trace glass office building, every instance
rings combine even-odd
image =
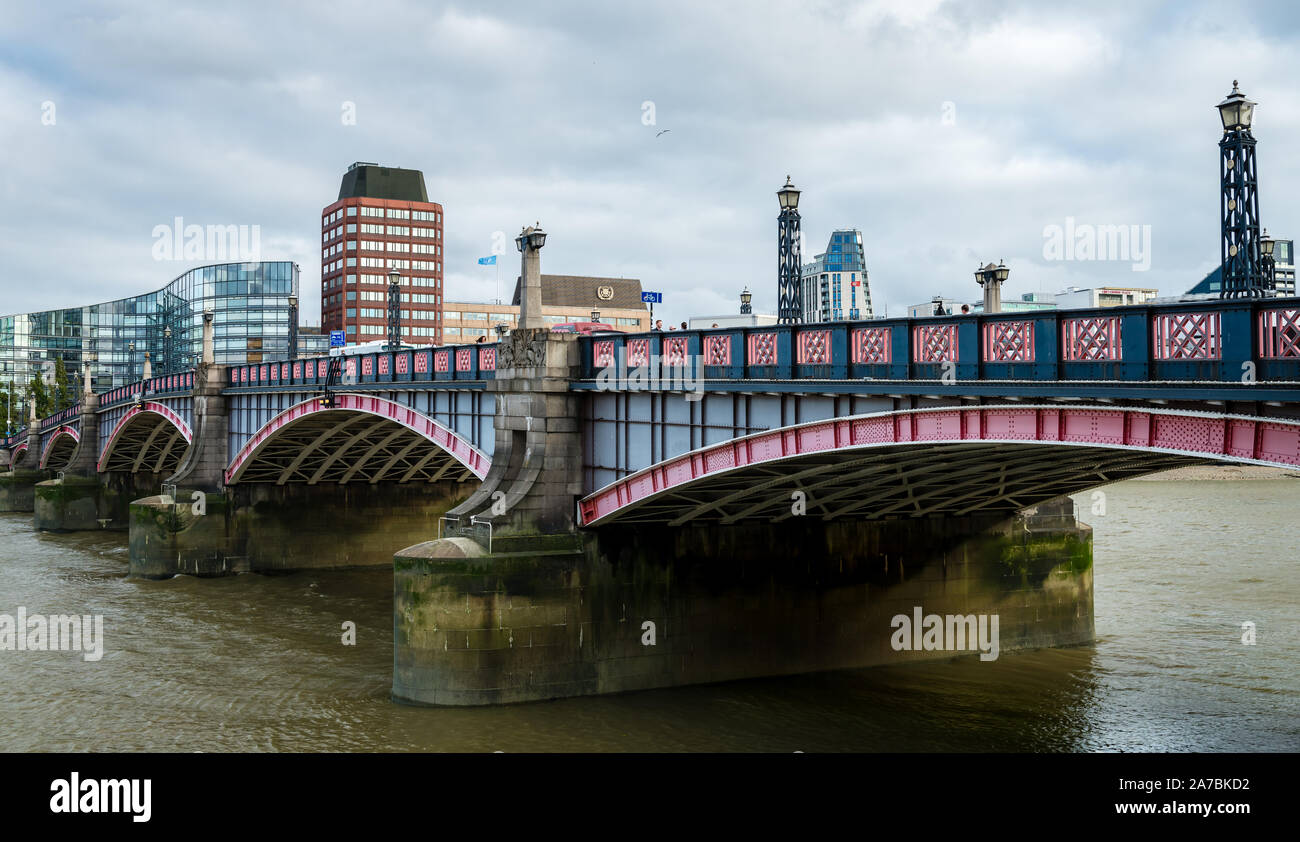
[[[800,294],[804,322],[822,322],[848,319],[853,320],[872,318],[872,308],[861,232],[856,229],[839,229],[832,233],[826,251],[802,266]]]
[[[101,392],[141,379],[147,352],[154,377],[191,368],[201,356],[203,311],[210,308],[214,314],[215,361],[219,364],[239,364],[287,358],[289,333],[289,297],[298,295],[299,268],[289,260],[211,265],[191,269],[156,291],[93,305],[0,317],[0,389],[7,389],[12,378],[16,397],[37,371],[52,381],[56,358],[62,357],[70,382],[79,380],[85,360],[91,359],[94,391]]]
[[[1275,264],[1274,283],[1272,290],[1265,293],[1265,297],[1292,297],[1297,295],[1296,272],[1294,241],[1287,239],[1276,239],[1273,254]],[[1222,265],[1214,269],[1196,285],[1187,291],[1187,295],[1220,295],[1222,290]]]

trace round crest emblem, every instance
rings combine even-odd
[[[614,291],[612,286],[606,285],[600,285],[597,290],[597,294],[600,299],[607,301],[613,299]]]

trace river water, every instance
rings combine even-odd
[[[1095,528],[1095,646],[931,663],[483,709],[419,709],[390,702],[392,658],[391,573],[384,570],[152,581],[128,580],[125,534],[34,534],[29,515],[0,515],[0,614],[103,614],[106,651],[98,662],[86,662],[78,653],[0,651],[0,750],[11,751],[1121,751],[1300,751],[1300,532],[1300,480],[1277,479],[1228,482],[1133,481],[1106,489],[1104,514],[1092,512],[1092,495],[1077,496],[1082,518]],[[341,645],[343,622],[356,622],[357,645]],[[1242,644],[1242,622],[1256,623],[1257,644]]]

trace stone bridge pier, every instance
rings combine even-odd
[[[33,403],[31,406],[26,443],[10,450],[8,470],[0,476],[0,512],[33,512],[35,503],[35,485],[47,477],[48,473],[40,468],[41,437]]]
[[[389,566],[395,549],[412,540],[437,532],[441,515],[466,497],[469,480],[476,479],[448,456],[430,463],[443,469],[416,471],[428,458],[405,470],[365,472],[362,467],[405,465],[415,460],[409,453],[441,454],[431,443],[389,419],[352,410],[376,399],[341,394],[334,409],[318,411],[319,398],[307,392],[292,395],[293,408],[271,420],[264,432],[235,454],[231,443],[232,396],[223,392],[229,368],[209,364],[201,366],[195,376],[191,445],[173,474],[164,481],[171,492],[135,500],[130,505],[130,574],[148,578],[167,578],[175,575],[218,576],[247,572],[273,573],[307,569]]]
[[[417,704],[461,706],[520,702],[961,656],[992,659],[1014,649],[1087,643],[1093,639],[1091,529],[1076,522],[1069,499],[1028,512],[884,520],[746,519],[726,524],[715,518],[581,528],[578,511],[582,482],[584,405],[568,388],[578,362],[576,336],[518,329],[503,345],[494,388],[497,394],[496,441],[491,470],[479,491],[448,514],[456,521],[444,538],[407,547],[394,556],[394,699]]]

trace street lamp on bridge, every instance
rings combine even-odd
[[[524,227],[515,239],[517,248],[521,254],[520,298],[519,328],[526,330],[545,328],[545,323],[542,313],[542,306],[540,272],[540,250],[545,244],[547,235],[537,222],[534,226]]]
[[[1000,258],[999,264],[995,266],[991,262],[985,266],[976,270],[975,275],[977,281],[983,289],[984,295],[984,303],[983,310],[985,314],[1001,312],[1001,286],[1009,276],[1009,270]]]
[[[1256,141],[1251,132],[1255,102],[1249,100],[1238,90],[1238,82],[1234,79],[1232,92],[1218,105],[1224,132],[1220,141],[1221,211],[1222,228],[1221,245],[1222,284],[1220,298],[1263,297],[1266,293],[1266,278],[1262,266],[1256,168]]]
[[[298,308],[298,299],[296,295],[290,295],[287,300],[289,309],[288,310],[288,355],[289,359],[297,359],[298,335],[298,323],[299,319]]]
[[[1264,281],[1264,295],[1274,295],[1276,290],[1276,265],[1273,256],[1275,244],[1275,240],[1268,235],[1267,229],[1263,229],[1260,241],[1261,259],[1261,265]]]
[[[789,174],[786,183],[777,193],[781,210],[778,220],[778,322],[782,324],[797,324],[802,322],[801,302],[799,293],[801,264],[801,218],[797,208],[801,191],[793,185]]]
[[[743,315],[752,314],[752,308],[751,304],[752,298],[752,293],[745,286],[740,294],[740,302],[741,300],[740,313]]]

